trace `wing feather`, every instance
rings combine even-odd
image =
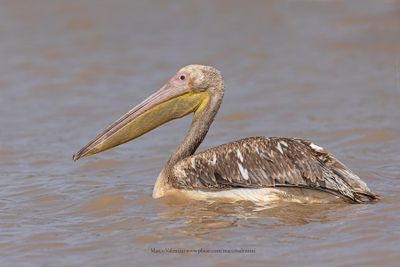
[[[334,158],[330,153],[308,141],[300,139],[273,137],[268,138],[260,137],[251,137],[213,148],[186,158],[178,162],[173,169],[172,185],[177,189],[215,191],[236,188],[290,187],[300,187],[321,190],[359,202],[366,197],[373,199],[379,197],[370,191],[366,184],[343,164]]]

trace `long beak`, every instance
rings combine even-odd
[[[96,137],[74,155],[73,156],[74,162],[80,158],[98,153],[109,149],[134,139],[163,124],[171,120],[183,117],[195,111],[199,106],[207,97],[205,92],[201,93],[195,93],[186,88],[179,88],[168,83],[160,89],[124,115]]]

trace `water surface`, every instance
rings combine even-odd
[[[0,126],[0,257],[2,266],[144,266],[151,265],[174,266],[178,264],[190,266],[397,266],[400,260],[400,184],[400,1],[394,1],[141,1],[2,1],[0,12]],[[74,163],[71,155],[113,121],[159,87],[181,67],[191,63],[216,65],[225,77],[226,92],[222,108],[200,150],[243,137],[259,135],[300,137],[309,139],[329,150],[361,176],[375,192],[383,196],[382,202],[370,205],[313,205],[285,204],[269,209],[260,209],[248,203],[229,204],[185,203],[169,200],[154,200],[150,197],[154,181],[169,155],[180,141],[190,123],[190,118],[172,122],[124,146]],[[255,253],[154,253],[150,249],[251,249]]]

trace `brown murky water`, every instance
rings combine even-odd
[[[1,1],[0,10],[0,169],[0,266],[139,266],[152,265],[221,266],[399,266],[400,256],[400,1],[179,1],[10,1]],[[102,129],[157,88],[179,68],[190,63],[215,64],[226,78],[226,96],[220,113],[201,149],[250,135],[293,136],[310,139],[330,150],[364,179],[372,189],[383,196],[382,202],[370,205],[287,205],[261,210],[247,203],[235,204],[182,203],[165,200],[153,200],[150,196],[155,178],[188,126],[190,118],[172,122],[135,141],[113,150],[75,163],[71,159],[72,154]],[[168,248],[175,249],[249,249],[251,253],[187,253],[151,252]]]

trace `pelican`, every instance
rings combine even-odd
[[[232,202],[244,200],[260,203],[269,203],[273,201],[292,201],[304,203],[328,203],[340,201],[355,203],[369,202],[378,198],[360,178],[323,148],[309,141],[296,138],[272,137],[250,137],[218,146],[196,154],[196,150],[205,137],[220,107],[224,93],[224,83],[220,73],[215,67],[199,65],[189,65],[182,68],[160,89],[124,115],[72,156],[74,161],[109,149],[134,139],[167,122],[193,113],[191,127],[182,142],[171,156],[157,178],[153,191],[153,197],[158,198],[168,196],[177,197],[181,196],[196,200],[226,200]]]

